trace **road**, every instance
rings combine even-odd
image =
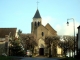
[[[29,57],[25,57],[19,60],[59,60],[59,58],[39,58],[41,57],[33,58]]]

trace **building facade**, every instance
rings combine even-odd
[[[49,23],[46,24],[46,26],[43,26],[42,23],[42,19],[38,9],[37,10],[35,14],[31,23],[31,34],[34,34],[36,37],[36,41],[37,39],[38,46],[35,47],[34,53],[37,53],[39,55],[46,55],[44,54],[48,53],[48,49],[46,47],[45,41],[44,41],[46,36],[57,36],[57,31],[53,29]],[[61,48],[60,48],[57,46],[56,48],[60,50],[57,50],[57,55],[58,53],[61,54]]]
[[[8,56],[9,52],[9,39],[11,39],[11,37],[18,37],[17,32],[17,28],[0,28],[0,55],[2,55],[2,53],[6,53]]]
[[[78,49],[80,49],[80,25],[78,28]]]

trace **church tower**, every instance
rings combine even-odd
[[[31,33],[34,33],[37,28],[42,24],[42,19],[40,15],[38,8],[33,18],[33,21],[31,23]]]

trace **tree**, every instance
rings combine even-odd
[[[74,37],[72,36],[67,36],[65,35],[61,38],[64,40],[59,42],[59,46],[63,49],[64,53],[65,57],[66,55],[66,53],[69,52],[74,51]],[[68,55],[71,56],[71,54]]]
[[[35,45],[36,47],[37,45],[37,44],[35,36],[31,34],[21,34],[20,36],[23,41],[23,42],[25,48],[25,52],[27,50],[31,50],[32,52],[33,53]]]
[[[57,46],[60,39],[60,37],[58,36],[46,36],[45,40],[45,44],[46,44],[49,50],[49,58],[51,55],[51,46],[54,47],[54,50],[55,51]],[[54,56],[56,56],[57,52],[56,50],[56,53],[54,52],[53,53],[55,53]]]
[[[18,38],[14,38],[11,42],[10,40],[10,44],[11,44],[9,48],[10,54],[12,56],[24,56],[25,54],[25,53],[20,42],[20,39]]]
[[[22,32],[19,28],[18,33],[19,37]]]

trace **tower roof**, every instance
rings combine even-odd
[[[41,18],[38,8],[33,18]]]

